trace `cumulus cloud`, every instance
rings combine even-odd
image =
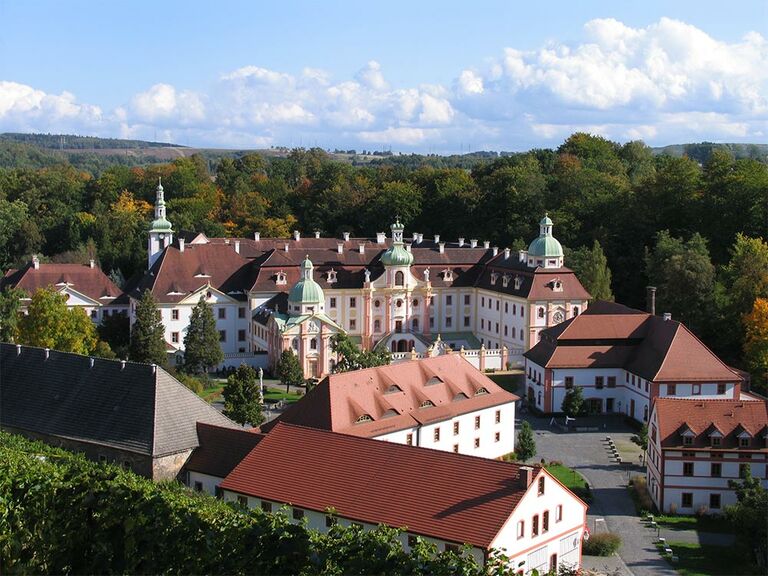
[[[166,139],[189,144],[235,146],[297,145],[301,142],[332,147],[392,145],[405,149],[453,151],[470,142],[473,149],[525,149],[532,146],[556,145],[575,130],[594,132],[616,140],[642,139],[652,144],[700,140],[759,140],[768,132],[768,40],[752,31],[735,42],[724,42],[685,22],[664,17],[645,27],[631,27],[612,18],[590,20],[584,26],[584,40],[579,43],[549,42],[534,50],[523,51],[510,44],[480,66],[457,70],[455,77],[442,84],[397,86],[378,61],[370,60],[346,77],[337,78],[320,68],[305,68],[295,74],[253,64],[224,72],[204,91],[193,91],[167,83],[155,84],[126,97],[124,104],[106,113],[97,105],[82,103],[71,93],[50,94],[13,81],[0,82],[0,130],[72,131],[140,138],[152,137],[156,131]]]

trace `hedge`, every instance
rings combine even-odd
[[[588,555],[597,556],[610,556],[617,552],[622,542],[621,537],[617,534],[606,532],[596,534],[592,534],[590,538],[583,543],[583,553]]]

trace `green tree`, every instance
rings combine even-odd
[[[754,378],[753,384],[756,389],[764,392],[768,387],[768,299],[757,298],[754,303],[752,311],[744,317],[743,321],[745,329],[744,352],[744,358]]]
[[[304,382],[304,374],[298,358],[290,349],[282,350],[282,352],[276,368],[278,378],[286,387],[286,394],[291,386],[301,386]]]
[[[649,282],[657,287],[657,310],[671,313],[673,317],[683,322],[694,332],[700,333],[707,322],[707,315],[712,308],[714,297],[714,267],[710,259],[706,241],[700,234],[696,233],[686,242],[679,238],[672,237],[665,229],[657,234],[656,244],[653,250],[646,250],[646,270]]]
[[[241,364],[234,374],[230,375],[222,392],[225,402],[223,414],[242,425],[249,424],[254,427],[260,425],[264,420],[261,407],[259,386],[256,371],[251,367],[245,364]]]
[[[39,289],[33,294],[27,309],[27,314],[21,320],[19,326],[18,343],[26,345],[48,348],[80,354],[91,354],[96,350],[98,339],[95,327],[81,307],[68,308],[64,296],[52,290]]]
[[[582,247],[567,254],[566,265],[573,270],[584,287],[592,296],[593,300],[604,300],[613,301],[614,297],[611,288],[611,272],[605,255],[599,242],[595,240],[591,249]]]
[[[108,344],[117,357],[124,358],[128,358],[130,343],[130,321],[127,314],[123,312],[113,312],[112,314],[103,316],[102,321],[97,327],[98,334],[100,339]]]
[[[523,462],[535,456],[536,454],[536,448],[535,441],[532,429],[530,425],[527,421],[523,421],[519,429],[515,445],[515,453],[518,459]]]
[[[753,562],[759,567],[759,573],[764,573],[768,567],[768,521],[768,490],[762,487],[760,480],[752,476],[749,465],[746,465],[746,472],[741,482],[729,480],[729,487],[736,490],[737,504],[726,508],[726,514],[735,528],[738,542],[751,553]]]
[[[572,418],[582,414],[584,409],[584,403],[583,392],[581,388],[577,386],[575,386],[568,390],[565,395],[562,403],[561,410],[563,413]]]
[[[194,374],[200,374],[221,363],[224,358],[220,345],[220,338],[211,306],[207,302],[202,294],[197,305],[193,308],[184,342],[184,369]]]
[[[15,342],[18,332],[20,317],[20,299],[26,295],[23,291],[16,289],[7,289],[0,291],[0,342]]]
[[[132,361],[155,364],[165,366],[167,357],[166,346],[164,335],[164,328],[159,310],[156,301],[150,291],[146,289],[136,307],[136,318],[130,334],[129,357]]]
[[[338,361],[334,370],[337,373],[379,366],[389,364],[391,359],[389,352],[385,350],[362,350],[344,333],[338,333],[331,338],[331,343],[332,349],[337,355]]]

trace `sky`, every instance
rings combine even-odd
[[[768,143],[768,0],[710,1],[513,1],[395,0],[367,3],[333,0],[264,2],[227,0],[195,1],[0,0],[0,132],[50,132],[166,141],[188,146],[228,148],[307,147],[447,154],[483,150],[521,151],[536,147],[556,147],[574,131],[587,131],[620,142],[641,139],[653,147],[693,141]]]

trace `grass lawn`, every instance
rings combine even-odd
[[[591,492],[585,479],[576,471],[561,464],[550,464],[545,467],[551,474],[572,491],[586,502],[590,502],[592,498]]]
[[[665,559],[675,568],[677,572],[685,576],[711,576],[728,575],[732,576],[752,574],[749,567],[745,566],[743,554],[739,552],[733,547],[709,546],[703,547],[698,544],[667,542],[668,546],[673,550],[673,554],[679,558],[676,563],[671,563],[671,558],[665,555]],[[660,551],[663,548],[659,545]]]
[[[286,403],[293,403],[299,400],[302,396],[295,393],[286,393],[284,390],[276,388],[265,388],[264,396],[265,402],[272,402],[283,401]]]
[[[661,527],[673,530],[696,530],[704,532],[721,533],[733,533],[733,529],[727,521],[722,517],[706,515],[699,517],[693,516],[673,515],[655,515],[654,519]]]
[[[516,373],[492,373],[486,374],[489,378],[506,391],[513,393],[518,393],[518,389],[520,389],[524,378],[524,374],[515,372]]]
[[[199,395],[206,401],[210,403],[220,399],[225,384],[225,380],[224,382],[215,382],[213,386],[204,389]]]

